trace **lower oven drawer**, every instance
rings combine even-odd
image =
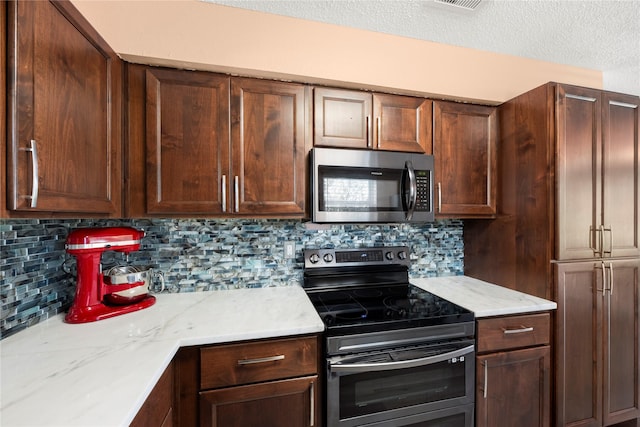
[[[327,427],[351,427],[367,425],[384,426],[417,425],[432,426],[421,422],[437,418],[429,418],[437,411],[452,410],[457,415],[445,422],[432,424],[465,427],[473,427],[473,417],[455,411],[467,406],[473,407],[475,396],[475,346],[473,340],[462,340],[451,343],[421,346],[344,356],[330,357],[327,362]],[[409,424],[397,424],[403,418]],[[409,423],[411,419],[420,421]]]
[[[404,417],[398,418],[391,420],[367,424],[366,427],[470,427],[474,426],[474,404],[462,405],[454,408],[450,408]]]

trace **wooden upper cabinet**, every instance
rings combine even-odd
[[[122,167],[121,162],[121,117],[122,63],[114,52],[73,6],[68,1],[8,1],[8,47],[7,74],[8,78],[7,207],[9,211],[84,214],[102,216],[121,216]]]
[[[434,127],[433,152],[435,160],[436,192],[436,216],[473,217],[493,217],[496,213],[496,143],[497,136],[496,109],[493,107],[437,101],[434,105]]]
[[[314,146],[343,148],[369,149],[426,153],[431,153],[431,134],[432,100],[405,96],[381,94],[350,90],[323,88],[314,88]]]
[[[229,174],[229,77],[210,73],[160,69],[146,69],[146,189],[147,199],[146,212],[150,214],[214,214],[224,212],[225,179]]]
[[[432,154],[432,110],[433,102],[427,99],[393,95],[379,94],[373,94],[373,109],[375,120],[375,126],[373,130],[373,139],[375,148],[381,150],[414,152]]]
[[[128,216],[166,215],[179,216],[191,215],[214,216],[246,215],[280,217],[303,217],[306,210],[306,155],[310,147],[307,122],[310,118],[309,89],[303,85],[233,77],[212,73],[128,65],[129,152],[128,161]]]
[[[558,85],[556,99],[557,117],[556,128],[558,149],[557,170],[558,182],[557,209],[558,225],[557,258],[561,260],[599,258],[640,255],[639,233],[640,189],[640,179],[637,172],[639,159],[638,120],[639,101],[637,97],[577,87]]]
[[[228,180],[231,209],[236,214],[304,216],[306,207],[306,155],[309,149],[306,122],[309,118],[308,87],[297,84],[242,78],[233,78],[231,84],[231,156],[232,162],[231,171],[232,177]]]

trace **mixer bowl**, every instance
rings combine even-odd
[[[104,298],[109,303],[119,305],[131,304],[139,301],[147,297],[149,293],[149,286],[152,275],[152,269],[144,269],[133,266],[117,266],[108,270],[105,276],[109,279],[107,285],[107,292]],[[109,293],[108,288],[111,285],[132,284],[142,282],[143,284],[121,291]]]

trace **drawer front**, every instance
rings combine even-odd
[[[512,316],[488,319],[481,319],[477,321],[478,353],[541,345],[549,344],[550,340],[550,313],[537,314],[516,316]]]
[[[200,349],[201,379],[201,389],[215,388],[308,375],[313,375],[317,373],[317,356],[318,346],[316,337],[296,338],[207,347]]]

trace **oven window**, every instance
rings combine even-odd
[[[411,368],[377,372],[369,372],[340,376],[340,400],[339,404],[340,412],[340,419],[355,417],[405,407],[455,398],[465,397],[465,363],[452,363],[448,360],[435,364]]]
[[[387,211],[402,211],[401,191],[403,171],[392,169],[380,169],[345,167],[336,167],[320,166],[318,170],[319,176],[319,207],[320,211],[337,212],[364,212]]]

